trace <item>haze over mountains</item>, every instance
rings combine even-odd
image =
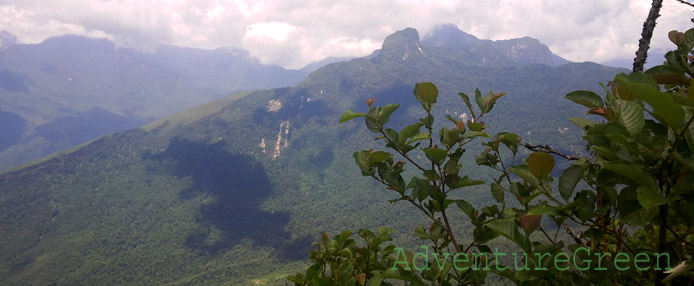
[[[5,122],[0,129],[0,170],[32,161],[56,151],[65,150],[105,134],[136,127],[179,110],[226,96],[238,90],[271,88],[294,85],[315,69],[331,63],[348,60],[348,58],[330,58],[309,65],[299,70],[287,70],[278,66],[264,66],[243,50],[233,49],[202,50],[169,46],[162,46],[150,53],[127,49],[118,49],[107,40],[70,36],[51,38],[40,44],[32,45],[15,44],[16,40],[10,33],[2,32],[0,36],[0,111],[0,121]],[[526,38],[499,41],[481,40],[450,25],[442,25],[422,41],[422,45],[447,47],[455,51],[465,64],[484,66],[542,64],[554,66],[568,62],[552,53],[536,39]]]
[[[151,52],[143,52],[130,49],[118,49],[110,42],[104,39],[93,39],[75,36],[65,36],[48,39],[42,43],[33,45],[15,44],[12,34],[2,33],[0,40],[0,123],[0,170],[34,160],[59,150],[65,150],[99,136],[126,129],[138,127],[148,122],[187,108],[229,95],[240,90],[271,88],[294,85],[303,79],[307,74],[326,63],[319,63],[300,70],[288,70],[278,66],[263,65],[243,50],[224,48],[209,50],[162,46]]]
[[[0,250],[0,280],[11,284],[106,285],[160,285],[259,284],[284,285],[284,277],[303,267],[311,242],[322,232],[335,233],[346,229],[371,228],[382,225],[395,226],[397,241],[411,241],[412,230],[406,227],[421,219],[408,206],[388,204],[393,195],[362,177],[351,156],[356,149],[372,148],[374,136],[359,121],[339,125],[339,116],[347,109],[366,110],[365,99],[376,98],[376,105],[402,104],[390,120],[399,127],[421,116],[412,92],[415,82],[432,81],[439,87],[440,95],[435,114],[461,115],[465,109],[456,94],[481,89],[508,92],[485,121],[493,132],[506,130],[520,134],[525,142],[543,142],[569,152],[581,152],[580,132],[564,118],[580,116],[586,111],[563,98],[567,92],[580,89],[600,89],[598,83],[607,81],[623,70],[590,63],[566,63],[535,39],[525,38],[503,41],[482,41],[451,27],[443,27],[421,41],[418,32],[410,27],[386,37],[380,50],[369,56],[324,66],[293,87],[242,92],[168,116],[140,128],[105,136],[78,148],[19,169],[0,173]],[[134,63],[123,67],[140,73],[127,77],[125,73],[114,75],[126,88],[124,94],[138,95],[145,82],[156,81],[159,85],[147,85],[159,95],[147,102],[119,100],[106,96],[96,98],[119,107],[105,112],[141,120],[159,115],[164,109],[146,110],[144,105],[166,101],[168,96],[184,101],[192,96],[214,98],[232,85],[218,82],[223,76],[205,69],[230,67],[190,60],[165,63],[163,55],[160,62],[150,58],[145,70]],[[19,71],[20,64],[7,65],[4,52],[2,64],[16,85],[3,85],[3,95],[19,105],[22,87],[31,92],[39,89],[33,84],[44,78],[53,80],[56,95],[72,83],[42,70],[37,59],[33,78],[29,68]],[[100,86],[106,83],[92,65],[91,73],[70,72],[84,86]],[[477,179],[488,175],[470,159],[464,163],[465,174]],[[86,106],[88,93],[66,97],[64,106]],[[179,89],[189,84],[199,87],[200,94]],[[123,62],[93,59],[96,66]],[[216,77],[195,82],[197,72]],[[25,107],[7,111],[15,114],[34,105],[25,102]],[[473,192],[465,194],[472,202],[479,195]],[[108,42],[80,39],[101,46]],[[119,56],[130,59],[136,57],[121,51]],[[436,121],[437,129],[448,123]],[[49,103],[35,108],[49,109]],[[467,155],[474,156],[474,145]]]

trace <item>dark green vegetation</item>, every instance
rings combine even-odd
[[[26,45],[22,44],[4,45],[0,52],[0,126],[0,169],[5,169],[34,160],[60,150],[65,150],[102,135],[137,127],[157,118],[163,117],[192,106],[218,99],[241,90],[282,87],[296,84],[314,69],[325,63],[319,63],[301,70],[286,70],[278,66],[262,65],[243,50],[225,49],[207,50],[162,46],[151,52],[145,52],[115,47],[110,41],[72,36],[49,38],[41,44]]]
[[[397,103],[377,106],[374,99],[366,99],[366,112],[344,111],[340,123],[363,118],[367,128],[388,151],[370,149],[356,151],[353,157],[362,174],[384,185],[396,197],[392,202],[401,202],[429,219],[426,225],[413,226],[413,232],[423,245],[410,251],[391,243],[393,228],[379,227],[377,234],[365,229],[359,229],[360,244],[346,230],[330,240],[326,232],[310,253],[311,267],[287,278],[297,285],[346,285],[377,286],[406,281],[406,285],[472,285],[512,283],[518,285],[683,285],[694,282],[694,219],[689,215],[694,206],[694,61],[690,54],[694,47],[694,28],[684,33],[672,30],[668,35],[677,48],[667,54],[665,63],[642,72],[643,61],[635,60],[634,73],[619,73],[604,88],[604,97],[587,90],[572,91],[565,98],[587,108],[587,114],[602,116],[598,122],[580,117],[568,119],[583,130],[588,154],[584,156],[567,155],[548,147],[524,143],[518,134],[503,131],[491,136],[481,119],[503,100],[504,92],[483,94],[477,89],[472,97],[462,92],[458,94],[472,115],[468,120],[447,116],[448,123],[439,129],[432,111],[439,103],[439,91],[432,82],[416,83],[413,96],[422,107],[421,118],[404,128],[391,129],[388,123],[401,106]],[[463,157],[467,148],[480,140],[485,148],[475,156],[476,165],[496,171],[497,175],[485,181],[468,178],[471,168],[465,168]],[[472,201],[469,195],[479,185],[488,186],[490,202]],[[573,163],[556,175],[551,174],[557,169],[554,155]],[[464,215],[469,223],[462,229],[455,214]],[[524,148],[533,151],[526,158]]]
[[[427,220],[404,205],[392,205],[386,201],[398,197],[363,178],[353,162],[352,151],[374,145],[370,133],[361,123],[338,124],[343,110],[363,108],[366,99],[375,97],[377,104],[400,103],[400,108],[390,121],[397,129],[419,117],[419,104],[412,96],[413,82],[436,81],[440,92],[435,115],[464,113],[467,109],[456,95],[458,91],[472,92],[476,87],[510,92],[485,119],[491,132],[503,130],[515,131],[531,142],[549,142],[565,151],[582,152],[581,131],[564,118],[582,115],[585,111],[562,98],[568,92],[589,87],[601,90],[597,83],[611,79],[621,70],[590,63],[571,63],[555,67],[539,64],[522,65],[512,62],[489,67],[471,64],[458,50],[444,45],[435,47],[421,44],[416,30],[407,29],[389,36],[378,54],[320,68],[295,87],[242,93],[184,111],[137,129],[106,136],[61,155],[54,156],[21,169],[0,173],[0,279],[10,284],[106,285],[121,284],[205,285],[227,283],[245,286],[255,282],[284,285],[286,276],[306,267],[306,252],[317,233],[390,225],[394,227],[393,239],[402,244],[415,243],[410,225]],[[473,156],[461,162],[474,178],[486,178],[490,173],[475,166]],[[484,203],[485,189],[468,194],[469,202]],[[460,215],[453,224],[461,226],[466,223]],[[482,150],[478,144],[469,154]]]

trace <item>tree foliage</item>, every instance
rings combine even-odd
[[[507,132],[488,134],[483,119],[505,93],[475,91],[474,96],[458,93],[472,115],[466,122],[448,115],[448,121],[436,130],[432,113],[440,94],[433,83],[423,82],[415,85],[414,96],[423,109],[423,117],[400,130],[388,128],[388,121],[399,105],[374,106],[374,99],[367,100],[368,111],[362,113],[349,110],[342,115],[341,122],[363,117],[366,126],[387,149],[355,151],[354,159],[362,174],[378,181],[396,194],[395,201],[410,204],[430,220],[430,226],[415,226],[414,233],[432,253],[434,262],[422,268],[416,254],[384,243],[390,241],[391,229],[380,228],[377,235],[367,230],[358,231],[367,245],[360,249],[347,231],[330,240],[325,234],[317,250],[311,250],[312,267],[290,278],[296,285],[386,285],[397,280],[407,281],[408,285],[463,285],[488,283],[494,275],[519,285],[552,285],[563,284],[590,285],[681,284],[694,279],[692,256],[694,252],[694,218],[687,211],[694,208],[694,68],[691,52],[694,47],[694,28],[684,33],[673,31],[669,37],[678,48],[666,54],[666,62],[641,73],[619,74],[604,87],[604,95],[582,90],[569,93],[566,98],[585,107],[597,121],[585,118],[568,118],[583,130],[589,156],[568,156],[544,147],[545,152],[533,151],[526,159],[521,149],[538,150],[538,146],[526,144],[519,135]],[[499,175],[488,182],[468,177],[461,161],[466,149],[474,140],[486,148],[474,157],[478,166],[495,170]],[[464,199],[469,187],[488,184],[493,204],[475,207]],[[511,241],[522,256],[504,257],[490,246],[496,240]],[[472,228],[472,241],[466,242],[458,240],[466,230],[454,228],[451,217],[467,217]],[[555,159],[573,161],[557,178],[551,175],[558,164]],[[405,169],[416,169],[415,175],[406,175]]]

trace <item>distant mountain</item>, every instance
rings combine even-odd
[[[448,24],[438,26],[428,35],[422,40],[422,44],[432,46],[447,47],[458,53],[460,57],[468,60],[469,64],[485,66],[516,65],[542,64],[550,66],[558,66],[570,62],[552,53],[548,47],[537,40],[529,37],[525,37],[516,39],[492,41],[493,40],[481,40],[474,36],[460,30],[454,25]]]
[[[649,49],[647,60],[644,66],[646,70],[654,66],[658,65],[662,65],[665,60],[665,56],[666,52],[661,50],[660,51],[655,49]],[[609,61],[603,62],[602,64],[610,66],[625,68],[631,70],[632,70],[633,66],[633,61],[634,55],[630,58],[625,58],[613,59]]]
[[[318,69],[294,87],[243,92],[160,119],[141,128],[107,135],[63,154],[56,154],[16,170],[0,172],[0,280],[9,285],[238,285],[284,285],[284,277],[306,266],[305,258],[311,242],[323,231],[333,234],[346,229],[371,228],[382,225],[395,226],[397,243],[414,243],[410,225],[423,220],[409,205],[388,203],[394,194],[362,177],[351,156],[354,150],[373,147],[373,135],[357,120],[339,125],[339,117],[347,108],[364,112],[366,99],[375,98],[377,104],[401,103],[390,121],[398,128],[423,115],[411,93],[416,82],[433,81],[441,92],[434,112],[461,115],[466,110],[456,92],[472,92],[476,89],[508,92],[485,121],[493,132],[507,130],[520,134],[527,143],[548,143],[569,153],[582,153],[581,131],[564,118],[583,115],[586,111],[563,98],[566,93],[579,89],[600,89],[598,82],[606,82],[622,70],[591,63],[571,63],[555,66],[529,62],[548,59],[529,52],[518,53],[516,58],[508,56],[508,49],[492,49],[483,56],[507,65],[487,65],[473,53],[441,45],[425,45],[415,29],[405,29],[386,37],[380,51],[368,57],[332,64]],[[475,166],[473,156],[481,147],[473,143],[464,160],[464,173],[476,179],[490,176],[486,170]],[[466,191],[465,197],[480,204],[488,188]],[[454,227],[463,227],[463,219],[453,218]],[[28,89],[38,79],[25,80]],[[436,121],[436,130],[448,122]]]
[[[0,128],[0,170],[34,160],[59,150],[64,150],[102,135],[139,126],[154,119],[243,90],[281,87],[295,85],[308,74],[309,70],[287,70],[278,66],[263,65],[243,50],[226,48],[205,50],[167,46],[161,46],[149,53],[128,49],[118,49],[108,40],[69,36],[50,38],[39,44],[13,44],[16,40],[10,33],[0,32],[0,119],[6,119]]]
[[[329,57],[322,60],[308,64],[300,69],[298,70],[306,72],[307,74],[312,72],[324,66],[335,63],[348,61],[354,58],[351,57]]]
[[[6,49],[11,45],[15,44],[17,42],[17,38],[15,36],[8,32],[3,30],[4,31],[0,31],[0,51]]]

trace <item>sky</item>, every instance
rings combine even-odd
[[[643,24],[652,2],[648,0],[527,0],[444,1],[410,0],[390,1],[358,0],[328,1],[306,0],[276,0],[260,1],[238,0],[118,0],[112,1],[68,0],[0,0],[0,31],[6,31],[15,36],[20,43],[38,43],[49,37],[70,34],[111,39],[118,46],[152,51],[159,44],[209,49],[221,47],[235,47],[245,49],[265,64],[275,64],[290,68],[298,68],[327,57],[358,57],[367,55],[380,48],[384,38],[390,34],[408,27],[418,29],[421,38],[439,24],[455,24],[462,30],[483,39],[500,40],[528,36],[538,39],[555,53],[569,60],[628,65],[633,60]],[[662,54],[674,46],[667,38],[667,32],[674,29],[682,31],[693,27],[694,9],[675,0],[665,0],[651,45],[650,54]]]

